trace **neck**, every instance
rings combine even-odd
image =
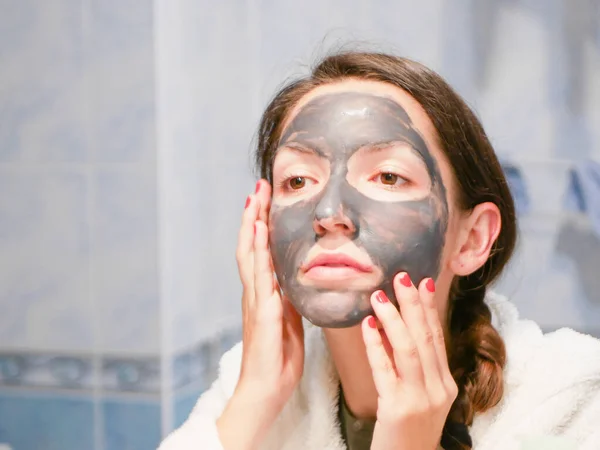
[[[373,381],[371,368],[368,361],[360,327],[360,325],[354,327],[342,329],[323,329],[333,361],[339,375],[346,403],[353,415],[359,418],[376,418],[378,395]]]

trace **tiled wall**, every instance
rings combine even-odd
[[[219,356],[239,338],[239,286],[233,254],[244,197],[254,188],[249,151],[259,113],[280,82],[337,42],[359,39],[421,60],[441,72],[464,95],[481,116],[504,163],[519,204],[522,238],[520,249],[499,289],[513,297],[524,315],[539,321],[548,330],[564,324],[600,335],[600,289],[597,265],[600,261],[600,213],[596,161],[600,163],[600,13],[591,2],[579,1],[579,15],[562,0],[371,2],[365,0],[206,2],[194,0],[0,0],[0,341],[0,441],[17,450],[111,450],[155,448],[162,435],[184,420],[197,398],[214,377]]]

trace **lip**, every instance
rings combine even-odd
[[[360,272],[368,273],[373,271],[372,265],[362,263],[347,255],[342,253],[321,253],[308,262],[303,268],[304,273],[308,272],[312,269],[323,267],[334,269],[351,269]]]

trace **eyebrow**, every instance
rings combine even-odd
[[[277,150],[280,150],[286,148],[295,152],[308,155],[316,155],[320,157],[325,158],[326,156],[323,152],[315,148],[306,146],[301,144],[297,142],[291,141],[292,142],[287,142],[279,147]]]
[[[404,140],[397,140],[396,139],[392,140],[379,142],[372,144],[368,144],[361,146],[358,150],[364,149],[369,153],[375,153],[391,149],[395,147],[406,147],[414,153],[421,159],[426,162],[424,157],[421,151],[408,141]]]

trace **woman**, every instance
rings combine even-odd
[[[584,449],[600,448],[600,344],[594,339],[565,329],[545,336],[535,324],[520,320],[510,302],[485,291],[507,264],[516,242],[515,208],[498,160],[476,116],[439,76],[418,63],[384,54],[350,52],[327,57],[308,76],[283,88],[267,107],[260,124],[257,159],[261,174],[255,194],[248,197],[239,235],[237,258],[243,289],[244,340],[222,357],[219,378],[200,399],[187,422],[164,441],[161,450],[208,449],[401,449],[405,450],[464,449],[514,449],[537,435],[559,435]]]

